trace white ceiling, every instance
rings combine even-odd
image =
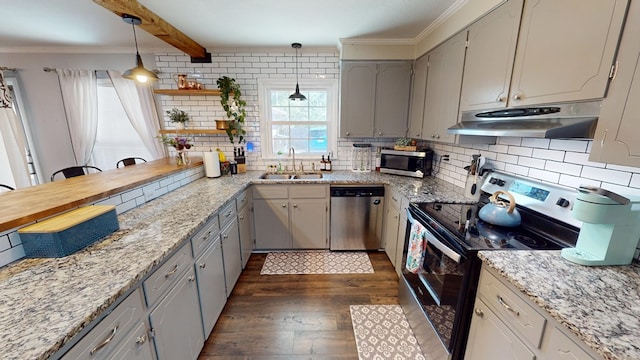
[[[237,0],[233,1],[207,0],[139,0],[140,3],[167,21],[210,51],[218,47],[276,47],[289,46],[293,42],[300,42],[306,47],[339,47],[339,39],[346,38],[390,43],[416,40],[422,32],[449,8],[463,0],[321,0],[317,1],[285,0]],[[0,51],[24,52],[53,51],[129,52],[133,48],[132,29],[117,16],[90,0],[0,0],[2,19],[0,23]],[[168,48],[167,44],[140,29],[136,29],[141,50],[153,51]]]

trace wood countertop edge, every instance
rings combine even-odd
[[[169,157],[136,165],[63,180],[7,192],[0,195],[0,232],[9,230],[88,204],[99,201],[108,197],[143,185],[174,174],[202,166],[202,158],[193,158],[191,164],[187,166],[177,166]]]

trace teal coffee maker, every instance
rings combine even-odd
[[[561,253],[562,257],[575,263],[590,266],[613,265],[627,265],[632,262],[640,236],[640,198],[632,199],[600,188],[580,186],[571,214],[577,219],[583,222],[575,248],[564,248]]]

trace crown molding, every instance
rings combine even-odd
[[[414,39],[415,43],[416,44],[420,42],[435,30],[439,26],[443,23],[467,3],[470,1],[468,0],[458,0],[453,4],[426,28]]]

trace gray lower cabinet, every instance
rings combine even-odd
[[[387,255],[393,266],[396,267],[398,236],[397,238],[400,218],[399,207],[401,201],[399,195],[387,187],[388,194],[390,194],[389,201],[385,202],[386,210],[385,208],[384,241],[384,248]]]
[[[223,309],[227,299],[225,281],[225,276],[221,243],[217,236],[212,242],[207,250],[196,260],[195,265],[198,287],[199,299],[205,338],[209,336],[219,316]]]
[[[150,313],[149,317],[151,326],[153,330],[153,337],[157,355],[159,360],[190,359],[197,359],[205,340],[201,323],[201,316],[195,272],[192,265],[189,270],[177,281],[175,285]]]
[[[588,360],[602,358],[584,345],[579,345],[580,341],[572,334],[542,309],[535,304],[513,285],[485,265],[483,265],[478,287],[465,355],[466,360],[503,359],[547,359],[552,360],[573,359]]]
[[[221,232],[220,236],[222,248],[224,268],[226,288],[226,295],[229,297],[242,271],[242,267],[240,243],[238,224],[237,220],[234,218],[230,223],[225,226]]]
[[[145,308],[141,289],[137,289],[118,305],[72,348],[61,359],[67,360],[90,360],[119,358],[124,359],[153,359],[153,350],[151,344],[148,340],[147,327],[144,321]],[[112,354],[130,353],[131,357],[119,357]]]
[[[250,191],[245,191],[242,195],[237,198],[236,201],[238,212],[238,220],[239,232],[241,247],[241,252],[242,268],[244,269],[254,248],[255,240],[253,226],[252,206],[249,197]]]
[[[253,191],[254,224],[255,228],[256,248],[262,250],[285,249],[327,249],[329,244],[328,236],[329,232],[329,185],[306,184],[308,185],[255,185]]]

